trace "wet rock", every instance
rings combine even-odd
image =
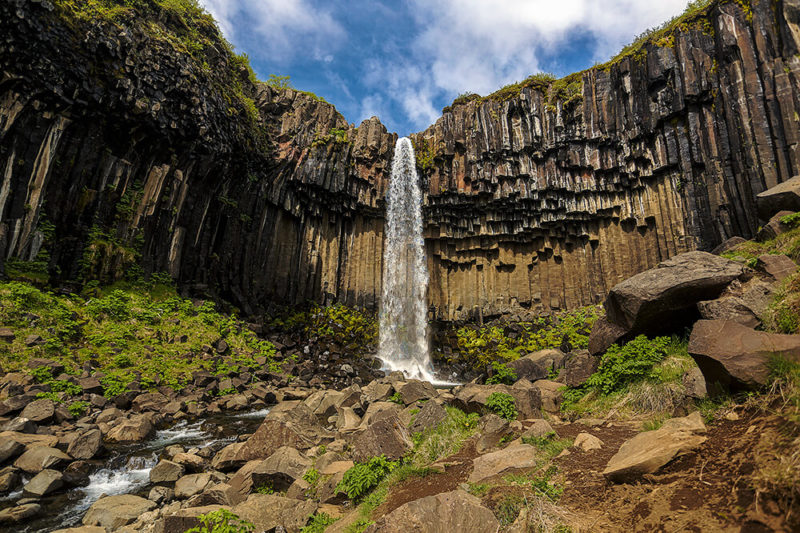
[[[494,533],[500,529],[500,524],[491,511],[482,505],[480,500],[464,491],[457,490],[422,498],[406,503],[378,520],[365,531],[369,533],[404,533],[412,531],[447,532]]]
[[[110,496],[97,500],[89,509],[83,518],[82,523],[88,526],[100,526],[112,531],[133,522],[142,514],[155,508],[157,504],[144,498],[129,494],[124,495]]]
[[[518,379],[526,379],[532,382],[538,380],[547,378],[551,371],[559,369],[563,367],[567,357],[561,350],[555,349],[547,349],[531,353],[514,361],[507,363],[507,366],[515,371]]]
[[[57,449],[44,446],[37,446],[29,448],[14,462],[14,466],[28,473],[35,474],[40,472],[45,469],[56,469],[73,459],[64,453]]]
[[[121,443],[140,442],[149,438],[155,433],[155,428],[149,416],[143,415],[134,415],[129,418],[122,420],[107,433],[106,438],[109,442]]]
[[[156,466],[152,468],[149,474],[149,478],[151,483],[159,484],[164,483],[173,483],[183,476],[185,472],[184,466],[168,460],[160,460]]]
[[[90,475],[95,469],[95,465],[87,461],[81,460],[71,462],[64,470],[64,482],[69,485],[74,486],[88,486],[90,483]]]
[[[36,503],[29,503],[10,507],[0,510],[0,524],[13,524],[25,521],[37,515],[41,512],[41,506]]]
[[[197,474],[192,474],[181,477],[175,484],[175,497],[179,499],[186,499],[191,497],[204,491],[212,482],[211,474],[207,473],[201,473]]]
[[[767,366],[769,358],[774,355],[781,355],[791,360],[800,361],[800,336],[775,334],[754,330],[728,320],[701,320],[696,323],[691,333],[688,351],[697,363],[705,378],[707,386],[712,390],[717,387],[736,389],[756,389],[766,384],[769,372]]]
[[[91,429],[77,435],[68,446],[67,451],[68,455],[75,459],[90,459],[97,455],[102,447],[102,433],[97,429]]]
[[[781,211],[788,211],[793,212],[800,211],[800,176],[795,176],[771,188],[756,195],[756,200],[758,217],[763,220],[768,220],[777,213]]]
[[[44,469],[31,479],[23,488],[24,496],[40,498],[58,490],[64,485],[63,477],[62,473],[51,469]]]
[[[508,471],[535,467],[539,458],[539,454],[537,448],[524,444],[512,444],[506,448],[498,451],[479,456],[473,462],[473,470],[468,479],[469,483],[478,483],[484,480]]]

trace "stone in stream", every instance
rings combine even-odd
[[[63,477],[62,473],[51,469],[45,469],[40,472],[24,485],[23,492],[25,496],[39,498],[56,491],[64,485]]]
[[[482,505],[479,499],[461,490],[457,490],[422,498],[409,502],[380,518],[372,525],[367,528],[366,533],[405,533],[413,531],[442,532],[498,533],[500,525],[492,511]]]
[[[12,491],[18,487],[21,483],[20,470],[15,468],[12,466],[8,466],[0,469],[0,494],[4,494]]]
[[[134,415],[127,419],[124,419],[108,431],[106,438],[109,442],[119,443],[140,442],[149,438],[155,433],[155,428],[149,416],[145,415]]]
[[[171,483],[175,482],[184,475],[185,471],[184,466],[169,460],[160,460],[157,465],[150,470],[149,477],[150,482],[156,484]]]
[[[93,503],[83,518],[82,523],[88,526],[100,526],[113,531],[133,522],[142,514],[155,508],[157,504],[144,498],[129,494],[110,496],[100,499]]]
[[[212,483],[212,478],[210,473],[201,473],[199,474],[192,474],[179,478],[175,484],[175,497],[178,499],[186,499],[202,492]]]
[[[290,446],[298,450],[306,450],[314,446],[332,441],[335,435],[322,427],[313,413],[306,405],[301,403],[292,406],[285,410],[274,409],[270,412],[254,434],[236,452],[235,459],[241,461],[247,461],[255,459],[264,459],[270,456],[282,446]]]
[[[67,454],[76,459],[91,459],[99,452],[102,446],[102,433],[97,429],[91,429],[77,435],[70,443],[67,449]]]
[[[36,503],[29,503],[10,507],[0,510],[0,524],[11,524],[23,522],[37,515],[41,512],[41,506]]]
[[[71,457],[57,449],[44,446],[37,446],[28,449],[15,461],[14,466],[28,473],[35,474],[49,468],[58,468],[73,459]]]

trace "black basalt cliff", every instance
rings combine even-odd
[[[275,303],[296,303],[309,300],[375,307],[380,295],[384,198],[395,136],[374,117],[354,128],[331,105],[309,94],[255,82],[207,17],[186,18],[152,3],[148,11],[128,10],[94,16],[74,12],[72,1],[7,0],[0,5],[0,248],[6,271],[29,269],[60,284],[92,277],[107,281],[138,272],[168,272],[186,291],[228,299],[249,313]],[[455,102],[431,128],[413,136],[426,189],[425,210],[433,315],[444,319],[569,308],[599,301],[613,284],[679,252],[712,247],[731,235],[751,236],[760,223],[755,214],[754,195],[800,172],[800,1],[719,1],[613,61],[556,82],[529,81],[487,97]]]

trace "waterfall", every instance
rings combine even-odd
[[[383,275],[383,289],[380,313],[380,327],[379,356],[388,371],[400,370],[408,377],[435,382],[428,348],[426,292],[428,283],[428,275],[422,231],[422,195],[418,180],[413,146],[409,138],[400,138],[396,143],[387,198],[387,214],[385,224],[385,241]]]

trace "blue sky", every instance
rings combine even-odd
[[[389,129],[402,135],[423,130],[440,116],[442,108],[463,92],[475,92],[484,95],[540,71],[562,76],[608,59],[640,33],[680,13],[686,7],[686,0],[406,0],[395,1],[337,0],[200,0],[218,21],[225,35],[238,49],[247,53],[260,79],[267,79],[270,74],[289,75],[295,88],[312,91],[336,106],[349,122],[357,124],[376,114]]]

